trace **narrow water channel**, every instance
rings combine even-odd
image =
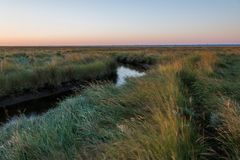
[[[0,106],[0,125],[12,120],[16,119],[18,116],[23,115],[30,117],[36,115],[40,115],[46,112],[50,109],[55,107],[61,101],[77,93],[72,90],[69,91],[61,93],[51,96],[39,99],[33,100],[26,102],[7,107],[8,108],[1,108]],[[135,77],[140,77],[145,75],[145,72],[139,69],[134,68],[129,66],[119,65],[118,69],[117,67],[117,72],[116,77],[114,77],[109,81],[112,81],[118,87],[119,87],[125,84],[128,78]]]
[[[117,73],[117,77],[116,86],[119,87],[125,84],[127,79],[127,78],[134,77],[140,77],[145,75],[145,72],[134,69],[124,66],[120,66],[119,68],[118,66]]]

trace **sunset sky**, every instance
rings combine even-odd
[[[0,46],[19,45],[142,45],[140,44],[151,45],[180,44],[240,44],[240,0],[0,0]]]

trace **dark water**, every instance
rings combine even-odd
[[[54,108],[57,104],[57,103],[71,95],[74,94],[74,91],[69,91],[67,92],[66,92],[43,98],[29,101],[6,107],[7,108],[0,108],[0,123],[4,123],[10,120],[16,119],[18,116],[23,115],[30,117],[35,115],[39,115],[46,112],[47,111],[51,108]]]
[[[23,115],[30,117],[36,115],[40,115],[46,112],[51,108],[54,108],[61,101],[72,95],[77,94],[74,90],[71,90],[66,92],[47,97],[39,99],[29,101],[18,104],[11,106],[6,107],[8,108],[1,108],[0,106],[0,124],[3,124],[9,121],[16,119],[18,116]],[[116,76],[118,77],[113,77],[109,80],[112,81],[118,88],[126,83],[127,78],[134,77],[139,77],[145,75],[144,71],[134,68],[127,66],[120,65],[117,69],[117,73]]]

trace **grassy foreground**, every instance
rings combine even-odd
[[[60,103],[58,107],[41,116],[35,117],[29,119],[22,117],[17,120],[7,124],[0,129],[0,159],[13,160],[17,159],[24,160],[41,159],[39,160],[52,159],[140,159],[222,159],[240,159],[240,112],[239,108],[240,98],[240,61],[239,48],[233,50],[235,54],[231,51],[226,51],[220,54],[218,50],[212,51],[201,51],[183,56],[176,55],[167,57],[168,61],[161,62],[148,72],[146,76],[141,78],[129,80],[126,85],[118,88],[111,84],[97,84],[85,89],[82,93],[66,100]]]

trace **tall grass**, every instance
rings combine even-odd
[[[107,142],[113,135],[117,136],[118,132],[113,130],[114,123],[119,118],[118,113],[122,111],[121,107],[117,108],[105,105],[101,105],[101,103],[96,101],[88,101],[92,97],[81,96],[77,96],[73,98],[70,98],[59,104],[57,108],[50,111],[43,116],[28,118],[22,117],[17,120],[10,123],[1,128],[0,145],[0,159],[10,160],[15,159],[85,159],[86,153],[89,159],[91,154],[97,149],[96,146],[100,143]],[[115,89],[110,85],[104,87],[105,92],[110,92]],[[104,89],[98,87],[99,92]],[[90,89],[86,92],[91,92]]]
[[[49,86],[54,87],[58,86],[65,82],[69,81],[80,80],[87,80],[90,78],[100,78],[103,74],[107,75],[107,72],[112,73],[114,69],[114,65],[110,65],[110,63],[114,63],[108,55],[102,55],[97,53],[87,54],[76,52],[67,52],[67,49],[62,51],[60,47],[60,52],[56,49],[42,49],[42,50],[35,48],[23,48],[19,49],[13,48],[8,49],[4,49],[0,54],[0,96],[3,96],[15,93],[18,94],[22,92],[35,90],[40,88]],[[92,75],[88,74],[93,71]],[[105,67],[109,65],[109,68]],[[96,73],[98,70],[99,74]]]
[[[10,159],[87,159],[95,158],[116,159],[185,159],[200,157],[203,151],[198,137],[193,126],[181,114],[178,102],[181,95],[179,88],[179,81],[177,78],[177,74],[181,68],[181,63],[176,63],[159,67],[149,73],[149,77],[146,77],[135,80],[120,88],[107,85],[103,86],[94,86],[90,89],[88,89],[80,96],[66,100],[59,105],[59,107],[42,116],[29,119],[21,118],[15,122],[10,123],[1,129],[0,147],[1,158]]]
[[[235,160],[240,159],[240,127],[239,129],[240,121],[240,108],[239,104],[231,100],[224,99],[223,101],[223,105],[219,108],[218,114],[220,121],[221,119],[221,124],[217,129],[219,135],[217,139],[220,143],[223,151],[224,153],[222,158],[227,159],[233,159]]]
[[[116,61],[120,62],[121,63],[135,65],[152,65],[157,63],[158,59],[158,57],[154,55],[146,54],[141,54],[143,53],[138,54],[134,53],[136,54],[126,53],[128,54],[124,53],[126,54],[117,54],[115,57]]]
[[[227,92],[222,92],[213,82],[227,79],[222,76],[220,78],[214,75],[218,71],[219,67],[216,63],[223,62],[222,67],[227,64],[211,49],[208,51],[201,49],[196,53],[194,49],[189,51],[194,52],[194,54],[179,55],[167,57],[161,55],[158,58],[170,59],[168,63],[165,61],[158,65],[147,72],[147,76],[136,79],[130,79],[126,85],[118,88],[111,84],[98,84],[90,86],[79,95],[67,99],[60,103],[58,107],[41,116],[29,118],[22,117],[15,121],[13,121],[0,128],[0,159],[12,160],[19,159],[111,159],[209,159],[239,159],[239,127],[240,117],[238,99],[230,101],[224,101],[223,105],[219,107],[220,98],[224,95],[230,92],[237,97],[236,91],[232,88]],[[70,77],[78,77],[78,67],[66,64],[65,73]],[[232,77],[238,78],[238,61],[231,61],[234,68],[231,73]],[[86,67],[93,72],[95,71],[95,63],[87,63]],[[58,65],[53,65],[48,74],[55,77],[55,68]],[[221,75],[228,75],[231,69],[228,69],[221,72]],[[166,50],[162,49],[152,49],[155,54]],[[215,127],[212,122],[213,116],[216,116],[217,122]],[[82,68],[79,77],[86,75]],[[179,53],[184,53],[184,49],[176,49]],[[216,51],[226,51],[222,50],[214,48]],[[103,63],[98,61],[97,66]],[[139,52],[135,48],[133,52]],[[88,68],[87,65],[94,65]],[[142,56],[142,52],[137,54]],[[56,70],[61,71],[60,67]]]
[[[115,72],[116,67],[113,61],[107,60],[105,61],[97,61],[87,64],[75,64],[59,65],[54,61],[47,65],[47,66],[32,68],[28,70],[22,70],[17,72],[11,73],[4,75],[0,75],[0,96],[7,95],[15,93],[23,92],[27,90],[31,90],[33,91],[45,87],[55,87],[60,86],[63,82],[80,81],[84,81],[104,78],[107,77]]]
[[[183,85],[182,91],[186,97],[190,97],[189,102],[187,102],[187,106],[190,107],[190,114],[191,118],[195,123],[198,127],[198,132],[202,135],[205,140],[205,144],[209,153],[207,155],[208,158],[214,158],[218,159],[222,158],[229,159],[239,159],[239,146],[237,146],[239,141],[236,137],[237,137],[237,126],[239,122],[239,112],[237,108],[238,104],[233,102],[229,101],[224,102],[224,107],[218,107],[222,102],[222,95],[227,96],[238,97],[238,87],[234,88],[230,86],[237,86],[239,85],[234,83],[235,79],[239,79],[237,73],[240,71],[237,69],[239,65],[237,61],[233,61],[231,56],[224,56],[226,59],[223,60],[220,56],[213,53],[204,53],[197,55],[193,55],[188,62],[181,72],[180,75]],[[225,67],[227,61],[231,61],[231,68],[226,69]],[[228,82],[229,77],[228,76],[229,74],[235,78],[229,81]],[[223,69],[219,68],[219,62],[225,68]],[[228,87],[228,92],[222,89]],[[219,76],[220,71],[220,74],[225,76]],[[237,100],[238,98],[234,99]]]
[[[127,104],[133,105],[137,108],[143,108],[146,113],[140,112],[141,118],[139,122],[139,115],[122,124],[120,128],[126,135],[122,140],[118,140],[114,142],[106,147],[106,153],[102,155],[104,159],[178,159],[197,159],[204,153],[204,149],[198,136],[190,122],[187,122],[185,118],[180,113],[180,108],[178,103],[181,93],[179,90],[179,82],[177,78],[177,74],[181,69],[181,64],[180,61],[169,65],[159,67],[151,78],[138,81],[135,89],[127,95],[126,100]]]

